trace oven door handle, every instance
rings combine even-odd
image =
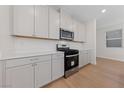
[[[65,57],[71,57],[78,56],[80,54],[75,54],[73,55],[69,55]]]

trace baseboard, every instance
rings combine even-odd
[[[104,57],[98,56],[100,57],[97,56],[96,58],[108,59],[109,60],[115,61],[124,62],[124,60],[117,59],[115,58]]]
[[[89,63],[81,67],[79,67],[79,70],[88,66],[89,65],[91,65],[91,63]]]
[[[61,76],[61,77],[48,83],[48,84],[43,85],[45,86],[39,87],[42,88],[46,88],[48,85],[60,80],[61,79],[65,77],[63,76]]]

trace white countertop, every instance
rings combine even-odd
[[[46,55],[50,55],[59,53],[63,53],[64,52],[56,51],[46,51],[44,52],[38,52],[28,53],[14,54],[10,55],[12,56],[2,57],[0,59],[1,60],[13,59],[18,58],[22,58],[35,56]]]
[[[16,54],[18,53],[12,54],[9,56],[4,56],[0,55],[0,60],[14,59],[17,58],[22,58],[35,56],[46,55],[57,54],[58,53],[62,53],[64,52],[56,51],[46,51],[42,52],[38,52],[24,53],[20,53]],[[83,50],[78,50],[80,51],[91,50],[89,49],[81,49]]]
[[[93,49],[80,49],[82,50],[78,50],[80,51],[91,50]]]

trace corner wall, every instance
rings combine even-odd
[[[120,48],[106,48],[106,38],[105,34],[106,36],[106,31],[110,31],[116,29],[121,29],[122,27],[123,31],[123,37],[124,35],[124,23],[119,23],[121,24],[114,24],[107,26],[106,26],[102,28],[97,29],[96,38],[96,43],[97,47],[96,45],[96,51],[97,57],[107,58],[115,60],[124,61],[124,47]],[[124,36],[123,38],[123,46],[124,44]]]

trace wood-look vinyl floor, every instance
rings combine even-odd
[[[123,88],[124,86],[124,63],[122,62],[106,59],[101,58],[97,58],[97,64],[95,65],[90,64],[86,66],[81,69],[80,70],[80,71],[74,74],[66,79],[65,78],[61,78],[51,83],[44,87],[47,88]]]

